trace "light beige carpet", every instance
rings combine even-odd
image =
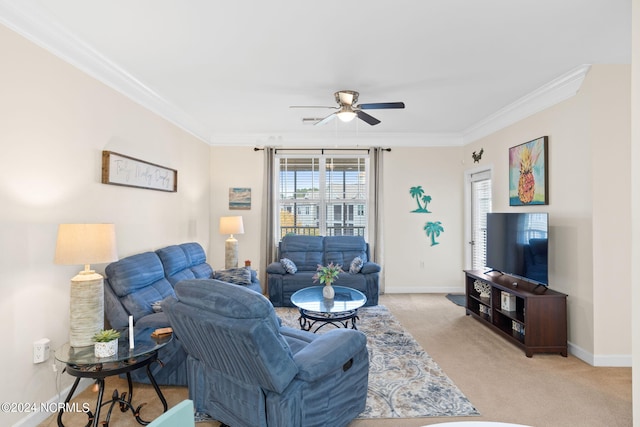
[[[479,322],[465,315],[464,308],[457,306],[446,299],[444,294],[389,294],[381,296],[380,303],[386,306],[403,326],[429,354],[482,415],[475,417],[448,417],[388,419],[356,419],[348,427],[416,427],[451,421],[489,421],[508,422],[539,427],[628,427],[632,425],[631,368],[603,368],[593,367],[572,356],[566,358],[556,355],[537,355],[528,359],[521,350],[498,336]],[[148,402],[141,412],[146,419],[158,415],[162,408],[150,386],[136,385],[134,402]],[[183,387],[161,387],[171,407],[187,397],[187,390]],[[112,418],[111,427],[133,427],[138,425],[130,414],[116,413]],[[107,380],[107,390],[125,390],[125,382],[116,378]],[[74,400],[95,403],[95,394],[86,389]],[[69,419],[69,427],[86,425],[86,419],[74,415],[76,420]],[[45,427],[56,426],[55,415],[40,425]],[[196,424],[199,427],[219,426],[217,422]]]

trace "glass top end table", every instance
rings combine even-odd
[[[64,403],[58,413],[57,421],[58,427],[64,427],[62,419],[66,405],[71,399],[82,377],[95,379],[99,387],[96,403],[95,414],[87,410],[88,423],[87,427],[100,425],[108,427],[112,411],[117,404],[122,412],[130,410],[139,424],[146,425],[151,423],[140,418],[140,410],[146,403],[134,407],[132,403],[133,387],[130,373],[136,369],[145,368],[148,377],[166,412],[168,407],[165,399],[153,376],[150,367],[152,363],[158,361],[158,350],[163,347],[172,340],[172,334],[159,338],[154,338],[150,336],[156,328],[143,328],[135,331],[134,349],[129,349],[129,342],[127,334],[120,338],[118,344],[118,352],[115,356],[100,358],[95,356],[93,345],[82,347],[72,347],[68,342],[55,351],[55,359],[66,364],[65,371],[76,378],[74,383]],[[105,385],[104,378],[125,373],[128,385],[128,392],[120,393],[115,390],[110,401],[102,403]],[[106,405],[110,406],[104,421],[99,421],[101,408]]]
[[[358,309],[365,305],[367,300],[366,296],[361,292],[355,289],[347,287],[333,285],[335,295],[333,299],[324,299],[322,291],[325,286],[317,286],[305,288],[297,291],[291,297],[292,304],[298,308],[300,313],[299,322],[301,329],[316,332],[327,325],[348,328],[350,323],[352,329],[357,329],[356,324],[356,320],[358,320]]]

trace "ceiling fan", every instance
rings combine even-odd
[[[350,122],[356,117],[373,126],[379,124],[381,121],[362,110],[377,109],[404,109],[406,105],[402,102],[390,102],[378,103],[356,104],[358,100],[359,94],[357,91],[347,90],[342,90],[334,93],[335,99],[338,104],[338,107],[320,106],[292,106],[289,108],[328,108],[338,110],[325,117],[321,118],[302,118],[303,123],[312,123],[315,125],[323,125],[337,117],[344,122]]]

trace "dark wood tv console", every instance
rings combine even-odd
[[[535,353],[559,353],[563,356],[567,357],[567,327],[566,294],[521,279],[495,272],[485,274],[481,271],[465,270],[466,312],[524,350],[527,357],[531,357]],[[489,290],[490,296],[481,296],[477,288],[482,290],[483,286]]]

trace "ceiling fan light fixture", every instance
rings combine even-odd
[[[343,107],[337,114],[337,116],[341,121],[346,123],[351,121],[355,118],[357,114],[352,109]]]

